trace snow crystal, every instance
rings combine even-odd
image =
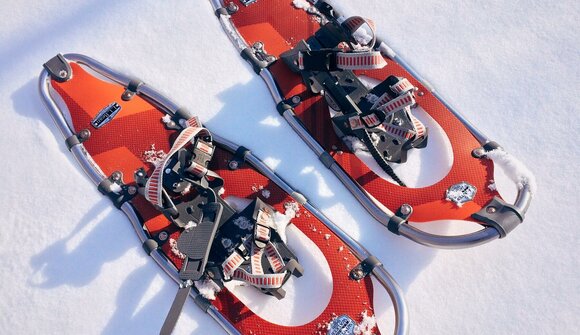
[[[113,192],[118,194],[119,193],[123,190],[122,189],[120,185],[116,183],[112,183],[110,186],[110,190]]]
[[[171,238],[169,240],[170,249],[171,247],[171,252],[176,256],[181,259],[185,259],[186,257],[186,255],[180,252],[177,246],[177,242],[175,239]]]
[[[156,144],[151,144],[150,149],[150,150],[145,151],[143,154],[143,158],[146,162],[151,163],[156,166],[168,155],[162,150],[156,150],[155,145]]]
[[[190,184],[189,184],[181,191],[181,195],[185,195],[191,192],[192,185]]]
[[[534,176],[529,169],[513,156],[502,149],[497,149],[485,153],[485,158],[490,159],[502,168],[507,176],[516,184],[520,191],[524,186],[528,186],[531,193],[534,194],[536,190],[536,181]]]
[[[285,243],[287,242],[286,233],[286,228],[290,222],[290,220],[296,217],[299,211],[299,207],[298,203],[294,202],[287,202],[284,205],[285,213],[283,214],[279,212],[275,212],[273,219],[276,227],[276,230],[280,236],[280,237]]]
[[[161,118],[163,123],[168,124],[170,121],[171,123],[171,116],[168,114],[166,114]]]
[[[366,310],[361,313],[362,320],[359,324],[355,326],[354,330],[354,334],[357,335],[370,335],[374,334],[373,330],[376,326],[376,319],[374,315],[368,315],[368,311]]]
[[[344,143],[349,149],[350,151],[354,153],[364,151],[364,152],[368,152],[368,150],[365,144],[359,139],[353,136],[346,136],[342,138],[342,139]]]
[[[189,221],[184,227],[185,230],[192,228],[197,227],[198,224],[197,223],[193,221]]]
[[[285,213],[287,216],[291,216],[293,219],[299,212],[299,206],[297,202],[293,201],[289,201],[284,204],[285,212]]]
[[[258,193],[260,191],[264,189],[264,186],[262,185],[253,184],[251,187],[251,188],[254,193]]]
[[[324,237],[325,240],[329,240],[331,236],[330,234],[325,234]]]
[[[207,280],[194,281],[194,284],[197,289],[201,295],[205,298],[209,300],[215,300],[216,298],[216,294],[220,292],[220,288],[214,281],[210,279],[205,279]]]
[[[269,190],[265,189],[261,191],[261,193],[264,198],[268,199],[270,197],[271,193]]]
[[[306,10],[312,5],[306,0],[293,0],[293,2],[292,3],[295,8],[300,9]]]

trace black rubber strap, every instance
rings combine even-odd
[[[81,142],[76,134],[73,134],[65,140],[65,143],[69,151],[76,145],[77,145],[83,142]]]
[[[520,224],[522,223],[524,218],[522,213],[514,206],[509,204],[500,198],[495,196],[486,206],[476,213],[472,214],[473,218],[481,222],[482,225],[492,227],[497,230],[501,238],[506,236]]]
[[[241,57],[247,61],[251,64],[255,73],[259,75],[261,71],[269,65],[267,61],[261,60],[257,58],[255,54],[253,49],[249,47],[247,47],[241,51]]]
[[[142,246],[145,251],[148,255],[152,255],[150,254],[159,247],[159,245],[157,241],[153,239],[148,239],[143,242]]]
[[[397,235],[400,235],[399,230],[400,225],[404,223],[406,221],[405,220],[395,215],[391,217],[387,225],[388,230]]]
[[[277,110],[282,117],[284,113],[284,112],[292,109],[292,106],[284,101],[281,101],[281,102],[277,104]]]
[[[56,56],[50,59],[50,60],[43,64],[43,66],[47,71],[53,80],[60,82],[66,82],[72,78],[72,71],[71,67],[65,58],[61,54],[57,54]]]
[[[162,327],[159,335],[170,335],[174,329],[181,314],[182,310],[192,288],[192,282],[187,282],[180,287],[177,293],[170,309]]]
[[[352,279],[359,280],[367,276],[372,272],[375,267],[382,265],[382,263],[376,257],[371,255],[364,260],[359,264],[351,270],[350,275]]]

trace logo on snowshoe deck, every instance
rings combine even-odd
[[[462,182],[457,184],[452,185],[446,192],[446,200],[455,202],[459,206],[469,201],[473,200],[477,190],[475,187],[465,182]]]
[[[112,120],[121,109],[121,107],[117,102],[113,102],[101,110],[97,115],[91,122],[92,126],[98,129],[103,126]]]
[[[330,322],[329,329],[327,335],[350,335],[354,334],[354,328],[356,324],[354,320],[352,320],[348,315],[342,315]]]

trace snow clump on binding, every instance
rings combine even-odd
[[[368,315],[366,310],[361,313],[362,320],[359,324],[355,326],[354,330],[354,334],[357,335],[370,335],[374,334],[373,330],[376,326],[376,319],[374,315]]]
[[[298,9],[302,9],[307,10],[312,5],[306,0],[293,0],[292,4],[293,4],[294,7]]]
[[[527,185],[531,194],[535,194],[537,186],[535,178],[529,169],[513,156],[502,149],[498,148],[488,152],[485,154],[485,158],[490,159],[496,164],[500,166],[506,174],[517,186],[520,191],[525,185]]]

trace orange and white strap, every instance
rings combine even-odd
[[[390,86],[390,89],[394,92],[398,94],[401,94],[409,92],[409,91],[414,90],[414,86],[410,83],[408,79],[404,78],[403,78],[393,85]]]
[[[179,134],[172,147],[164,159],[158,164],[150,177],[147,181],[145,188],[145,198],[154,205],[159,207],[163,207],[162,197],[163,183],[163,176],[166,165],[174,154],[193,140],[197,135],[206,136],[211,136],[210,132],[207,129],[198,127],[187,127]],[[205,167],[195,166],[199,164],[193,163],[191,167],[187,169],[190,170],[197,171],[194,173],[207,173],[207,169]]]
[[[191,118],[187,120],[186,119],[186,123],[188,127],[201,128],[202,126],[201,122],[200,122],[198,117],[196,116],[195,116]]]
[[[413,115],[409,113],[410,117],[412,121],[415,132],[417,137],[420,137],[424,135],[426,131],[426,128],[423,123],[414,116]]]
[[[262,264],[262,258],[264,251],[264,249],[256,247],[254,244],[252,247],[250,260],[251,264],[251,268],[252,274],[257,275],[259,275],[264,274]]]
[[[375,108],[382,111],[387,115],[403,109],[403,108],[414,105],[415,101],[412,92],[406,92],[406,93],[391,100]]]
[[[392,100],[392,99],[388,93],[385,93],[379,97],[373,104],[371,108],[372,109],[376,109],[380,106]]]
[[[374,30],[374,22],[373,24],[371,20],[366,20],[363,18],[359,16],[353,16],[344,20],[342,23],[348,30],[352,32],[356,31],[359,27],[368,22],[369,26]]]
[[[233,276],[235,270],[241,266],[245,259],[238,252],[234,251],[231,255],[227,257],[225,261],[222,263],[222,267],[224,275],[227,279]]]
[[[353,130],[364,128],[373,128],[380,125],[382,123],[379,117],[374,113],[372,113],[362,116],[359,115],[353,116],[348,119],[349,121],[350,128]]]
[[[270,241],[270,228],[262,225],[260,224],[256,224],[254,235],[255,240],[266,243]]]
[[[262,250],[265,250],[268,261],[275,273],[281,272],[285,265],[285,263],[282,258],[278,251],[272,243],[268,243],[264,249]]]
[[[362,52],[338,52],[336,55],[336,61],[337,67],[343,70],[367,70],[380,69],[387,65],[387,64],[383,57],[379,51],[366,51]]]
[[[411,139],[414,135],[415,137],[415,131],[410,130],[394,125],[390,124],[386,124],[384,125],[383,126],[385,131],[391,135],[396,138],[403,139]]]
[[[287,271],[281,272],[286,264],[276,248],[272,243],[268,242],[265,248],[260,248],[252,244],[250,260],[250,269],[251,273],[240,267],[245,259],[237,252],[233,252],[222,264],[223,272],[225,277],[246,282],[252,285],[262,288],[279,288],[282,284]],[[262,259],[264,252],[270,265],[275,273],[273,274],[265,274],[262,265]]]
[[[233,278],[237,280],[243,281],[252,285],[259,288],[270,289],[275,289],[281,287],[284,281],[286,273],[262,274],[256,275],[248,273],[247,271],[241,268],[237,268],[234,273]]]

